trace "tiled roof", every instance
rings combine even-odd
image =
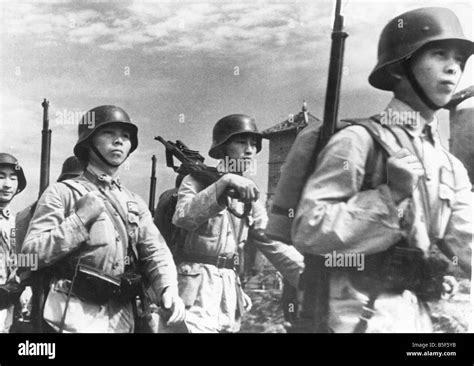
[[[310,124],[321,122],[322,121],[310,113],[302,111],[290,118],[267,129],[262,132],[264,138],[269,138],[273,134],[291,130],[296,129],[300,130]],[[290,123],[290,119],[292,120]]]

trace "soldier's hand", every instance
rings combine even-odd
[[[76,212],[84,224],[87,225],[94,221],[101,213],[105,211],[104,199],[98,191],[89,192],[78,200],[76,204]]]
[[[388,185],[391,191],[394,201],[398,203],[411,195],[418,183],[419,179],[424,173],[423,166],[415,155],[411,154],[407,149],[402,148],[393,156],[388,159],[387,164]]]
[[[223,176],[224,179],[227,184],[227,187],[235,189],[239,194],[241,201],[246,202],[250,202],[258,200],[259,196],[259,190],[255,183],[251,180],[242,176],[235,174],[230,173]]]
[[[250,297],[247,294],[243,293],[243,298],[244,308],[246,312],[250,311],[252,307],[252,301]]]
[[[32,290],[30,286],[27,286],[20,296],[19,303],[20,301],[21,315],[23,319],[27,319],[31,316],[32,302]]]
[[[170,286],[165,289],[162,295],[161,302],[163,307],[165,311],[169,316],[166,323],[168,326],[177,324],[184,321],[185,315],[185,307],[183,302],[179,295],[176,287]]]

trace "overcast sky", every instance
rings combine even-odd
[[[98,105],[113,104],[125,108],[139,128],[139,146],[120,174],[127,187],[148,199],[151,155],[157,154],[157,194],[172,186],[176,175],[166,167],[163,146],[152,139],[158,134],[170,140],[180,139],[206,156],[206,163],[215,164],[207,155],[214,123],[227,114],[244,113],[255,117],[260,129],[265,129],[300,111],[303,100],[307,101],[310,112],[321,118],[325,93],[334,1],[313,1],[303,2],[175,2],[139,1],[85,2],[3,1],[0,5],[0,151],[14,154],[24,167],[28,181],[28,189],[16,198],[13,209],[22,208],[35,199],[38,193],[43,98],[49,98],[52,135],[51,182],[57,178],[63,160],[71,155],[77,136],[77,120],[71,120],[70,115],[78,115]],[[447,6],[459,16],[467,36],[472,39],[473,8],[470,1],[350,1],[342,1],[347,39],[340,111],[340,118],[368,116],[381,111],[390,98],[390,94],[371,88],[366,79],[376,60],[376,48],[380,31],[389,20],[402,12],[422,6]],[[266,191],[268,145],[266,141],[258,159],[258,184]],[[460,88],[472,84],[472,59]],[[441,113],[443,138],[447,138],[447,113]]]

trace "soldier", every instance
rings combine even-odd
[[[58,176],[57,182],[59,182],[79,176],[83,171],[83,166],[82,168],[81,163],[79,160],[76,156],[69,156],[63,163],[61,171],[59,177]]]
[[[261,135],[258,131],[254,119],[245,115],[228,115],[217,122],[213,130],[213,141],[209,154],[212,158],[221,159],[218,169],[225,174],[217,181],[206,188],[198,181],[190,175],[185,177],[179,188],[177,205],[172,223],[188,231],[182,251],[182,261],[178,266],[179,291],[187,309],[186,324],[190,332],[238,332],[243,313],[251,307],[251,300],[243,291],[236,267],[239,249],[250,236],[257,246],[269,259],[272,263],[294,286],[298,286],[299,278],[303,265],[303,258],[294,248],[284,244],[268,241],[263,233],[268,220],[264,206],[258,199],[259,191],[254,182],[241,174],[252,165],[256,154],[261,150]],[[238,219],[231,211],[238,215],[243,212],[245,207],[250,208],[248,215]],[[239,200],[230,197],[229,188],[239,192]]]
[[[16,158],[9,154],[0,152],[0,259],[0,333],[8,333],[12,324],[13,320],[14,305],[21,291],[16,273],[16,269],[12,260],[12,255],[16,255],[15,232],[15,217],[10,211],[9,206],[14,196],[24,190],[26,186],[26,181],[24,173]]]
[[[44,319],[53,331],[80,332],[133,332],[135,323],[136,307],[135,300],[142,284],[146,283],[151,302],[162,304],[169,312],[168,325],[183,321],[184,307],[177,291],[176,270],[170,253],[159,232],[154,225],[146,204],[142,199],[124,187],[118,177],[118,169],[138,146],[137,129],[124,109],[109,105],[94,108],[85,114],[79,125],[79,137],[74,149],[74,154],[86,168],[83,174],[77,178],[53,184],[47,188],[40,199],[21,252],[38,255],[39,268],[54,266],[54,277],[51,281],[43,312]],[[90,120],[91,115],[96,125],[92,128],[85,122]]]
[[[378,50],[378,62],[369,77],[369,83],[376,88],[393,92],[394,97],[382,113],[373,123],[380,137],[396,153],[387,159],[383,151],[363,126],[352,126],[344,129],[333,137],[318,157],[317,167],[306,183],[292,228],[292,237],[297,248],[306,253],[329,256],[355,254],[365,256],[365,270],[344,269],[336,275],[333,271],[330,280],[329,327],[333,332],[433,332],[426,301],[439,299],[440,292],[452,290],[452,286],[443,282],[444,269],[439,273],[431,266],[437,262],[431,251],[438,250],[469,274],[471,270],[472,211],[470,194],[471,186],[466,170],[460,161],[442,147],[437,130],[436,112],[449,102],[461,77],[466,62],[473,51],[473,43],[464,37],[459,21],[453,12],[444,8],[422,8],[404,13],[390,21],[381,34]]]

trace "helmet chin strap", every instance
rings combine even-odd
[[[99,151],[94,144],[91,143],[90,145],[91,149],[97,156],[102,162],[111,167],[117,168],[122,164],[113,164],[106,160],[105,158]]]
[[[440,106],[434,103],[428,96],[416,78],[412,70],[411,63],[411,58],[407,58],[402,64],[407,77],[410,84],[415,92],[423,102],[427,106],[431,109],[435,111],[443,108],[445,106]]]

